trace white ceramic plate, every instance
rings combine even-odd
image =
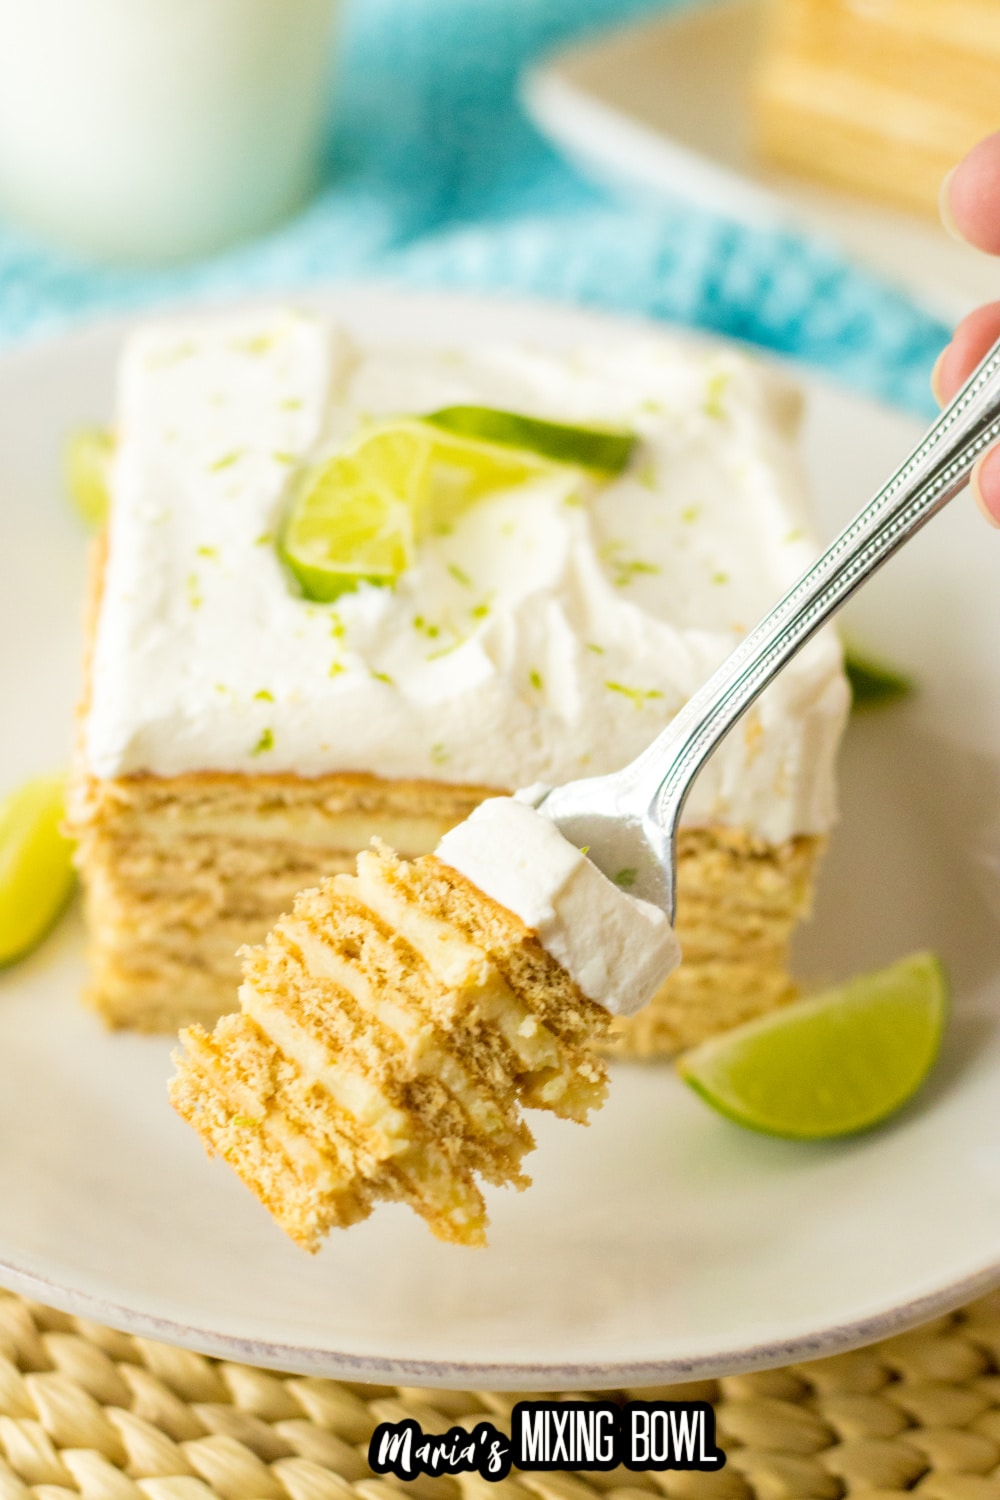
[[[693,201],[753,227],[796,229],[828,236],[883,275],[900,283],[939,316],[956,317],[997,294],[998,276],[995,261],[950,238],[939,223],[770,168],[754,158],[749,108],[750,72],[756,50],[760,0],[717,0],[712,4],[661,16],[572,46],[531,71],[523,82],[523,99],[536,124],[588,174],[615,185]]]
[[[589,1131],[540,1118],[532,1191],[493,1195],[491,1249],[478,1253],[438,1244],[405,1208],[387,1207],[310,1259],[292,1246],[223,1164],[210,1162],[165,1100],[170,1041],[108,1034],[76,1002],[82,976],[80,921],[71,917],[35,957],[0,976],[0,1282],[67,1310],[227,1357],[296,1370],[462,1387],[591,1388],[656,1382],[801,1358],[861,1343],[957,1303],[1000,1278],[1000,961],[987,838],[996,809],[1000,718],[1000,542],[958,501],[861,598],[853,630],[920,676],[921,699],[854,725],[844,758],[843,813],[801,965],[812,974],[842,975],[928,944],[941,951],[955,976],[956,1008],[942,1065],[920,1100],[881,1131],[840,1145],[802,1146],[751,1136],[713,1115],[664,1068],[616,1067],[611,1102]],[[61,497],[59,453],[75,423],[108,417],[120,326],[101,326],[0,359],[0,787],[65,761],[78,669],[85,541]],[[502,335],[557,347],[624,326],[576,311],[437,296],[402,297],[368,289],[317,298],[368,337],[456,344]],[[808,458],[817,485],[821,531],[829,535],[891,468],[915,435],[912,422],[809,380]]]

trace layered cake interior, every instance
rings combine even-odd
[[[89,1000],[109,1024],[157,1031],[214,1021],[234,1008],[241,946],[260,944],[300,891],[353,870],[356,855],[378,837],[407,860],[428,854],[488,796],[617,770],[642,750],[815,555],[795,442],[797,399],[783,381],[734,352],[710,350],[667,336],[610,337],[578,348],[369,346],[321,316],[278,308],[149,325],[128,339],[121,362],[109,530],[95,565],[93,626],[71,806],[91,933]],[[809,904],[816,861],[834,814],[834,759],[849,700],[838,644],[828,633],[807,646],[706,766],[687,805],[680,846],[678,931],[686,961],[636,1016],[612,1018],[611,1046],[641,1055],[661,1054],[791,999],[788,940]],[[463,505],[439,510],[388,581],[361,581],[331,601],[306,597],[281,544],[303,476],[383,424],[459,406],[630,432],[635,452],[619,472],[596,474],[568,461],[509,463],[507,479]]]
[[[534,1143],[522,1109],[543,1109],[581,1123],[605,1099],[606,1069],[591,1048],[606,1036],[611,1011],[639,1006],[678,962],[677,944],[664,913],[623,893],[527,804],[495,798],[443,840],[438,855],[405,861],[383,846],[358,856],[356,874],[338,874],[299,896],[262,945],[245,951],[239,1013],[223,1017],[210,1035],[200,1025],[184,1030],[171,1099],[208,1148],[228,1162],[296,1242],[314,1251],[329,1230],[365,1219],[380,1200],[402,1200],[422,1216],[438,1238],[468,1245],[485,1243],[486,1210],[479,1182],[526,1187],[522,1158]]]

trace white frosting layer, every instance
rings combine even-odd
[[[511,788],[537,780],[551,784],[618,768],[640,752],[812,557],[785,389],[738,354],[707,354],[661,337],[607,343],[569,356],[521,348],[484,349],[470,355],[388,349],[359,352],[336,330],[307,315],[278,309],[148,327],[130,339],[122,364],[109,559],[95,650],[86,743],[90,767],[98,776],[207,770],[317,774],[342,770]],[[558,418],[629,425],[642,446],[628,473],[600,485],[567,470],[475,505],[445,535],[430,537],[394,590],[365,586],[327,607],[298,598],[274,547],[296,465],[352,437],[365,417],[422,412],[460,401],[487,404]],[[833,760],[848,701],[838,645],[828,634],[802,651],[713,758],[694,786],[685,821],[741,824],[773,840],[826,829],[833,813]]]
[[[619,889],[542,814],[525,801],[497,797],[483,802],[467,819],[443,837],[436,856],[473,882],[484,894],[520,918],[575,981],[583,993],[615,1015],[632,1015],[649,1000],[680,961],[680,947],[664,911]]]

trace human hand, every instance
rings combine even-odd
[[[1000,255],[1000,131],[979,142],[946,178],[941,192],[941,214],[947,228],[957,237],[992,255]],[[1000,300],[975,309],[957,325],[952,340],[939,357],[932,375],[932,386],[936,399],[942,404],[950,400],[1000,336]],[[1000,447],[993,447],[976,465],[969,482],[980,510],[992,525],[1000,528]]]

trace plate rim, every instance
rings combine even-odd
[[[730,1352],[655,1361],[558,1364],[426,1360],[359,1355],[313,1346],[249,1339],[134,1310],[94,1294],[73,1290],[0,1258],[0,1281],[10,1290],[69,1314],[91,1319],[121,1332],[155,1339],[213,1357],[276,1370],[379,1383],[412,1384],[446,1388],[511,1390],[593,1390],[651,1386],[782,1367],[863,1348],[921,1325],[983,1296],[1000,1284],[1000,1260],[936,1291],[910,1300],[886,1312],[828,1326],[814,1334],[786,1340],[764,1341]]]

